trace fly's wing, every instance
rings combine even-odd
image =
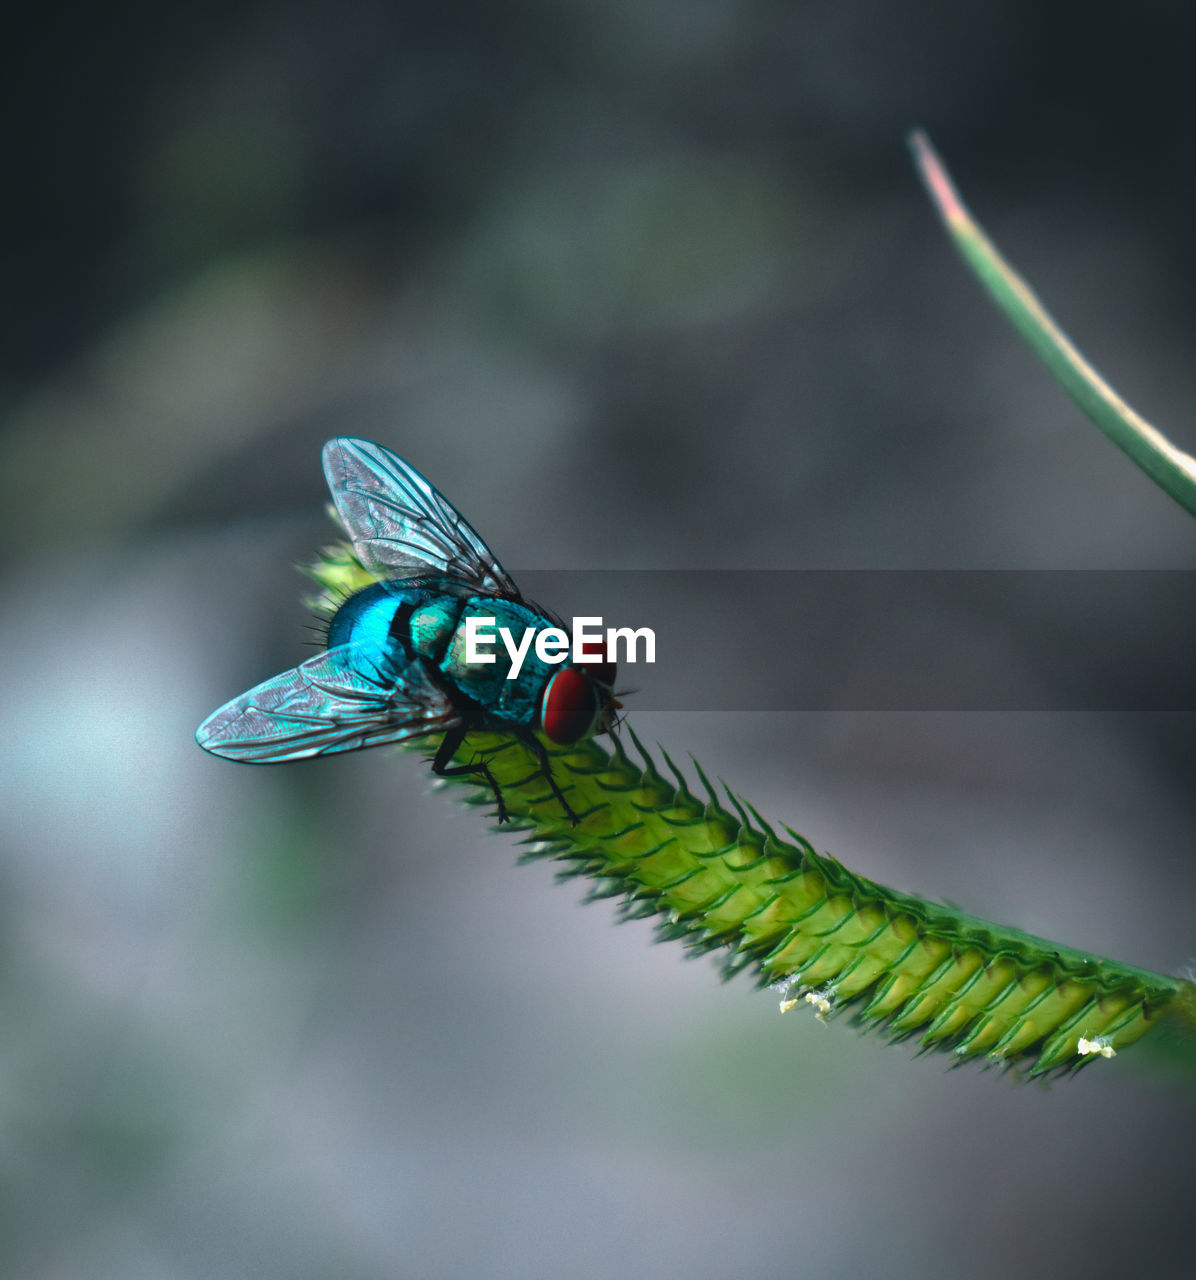
[[[351,646],[341,646],[322,653],[266,681],[217,710],[197,729],[196,740],[203,749],[222,757],[246,763],[277,763],[396,742],[455,726],[460,721],[447,696],[428,679],[417,660],[403,667],[373,663],[351,654]]]
[[[438,577],[455,578],[485,594],[521,599],[518,589],[474,529],[454,507],[410,465],[390,451],[365,440],[343,437],[330,440],[323,448],[324,473],[336,507],[366,568],[380,579]]]

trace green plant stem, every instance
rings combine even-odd
[[[999,306],[1086,416],[1151,478],[1190,513],[1196,515],[1196,459],[1172,444],[1165,436],[1128,406],[1088,363],[1055,322],[1023,279],[1009,266],[965,206],[948,173],[924,132],[914,131],[908,141],[923,182],[958,250]]]
[[[509,738],[478,734],[458,753],[462,762],[483,752],[531,856],[562,861],[565,876],[589,876],[596,884],[589,897],[621,897],[625,915],[658,917],[658,934],[701,951],[722,950],[724,973],[752,970],[760,982],[780,987],[785,1006],[811,1005],[821,1018],[847,1012],[857,1026],[878,1028],[895,1040],[917,1036],[921,1047],[1004,1067],[1020,1065],[1029,1076],[1065,1072],[1114,1056],[1159,1026],[1192,1043],[1193,984],[1066,947],[878,884],[851,872],[787,828],[787,840],[728,790],[721,800],[694,762],[706,797],[697,798],[666,755],[667,779],[632,733],[642,763],[634,762],[618,741],[609,753],[592,740],[567,748],[549,746],[554,775],[581,819],[576,828],[566,820],[530,752]],[[469,788],[471,802],[491,807],[490,789],[466,777],[449,784]]]
[[[460,764],[484,755],[513,821],[501,830],[523,831],[529,857],[560,861],[563,877],[583,876],[593,881],[590,898],[619,897],[625,917],[655,917],[660,937],[721,954],[726,976],[745,970],[782,991],[782,1008],[811,1006],[822,1019],[846,1013],[857,1026],[877,1028],[895,1040],[917,1036],[921,1048],[1037,1075],[1069,1072],[1113,1056],[1145,1037],[1196,1072],[1196,985],[1079,951],[872,882],[851,872],[787,827],[785,839],[728,789],[721,799],[694,761],[705,796],[698,799],[666,754],[667,776],[627,728],[642,761],[634,762],[617,737],[610,752],[591,739],[566,748],[544,741],[557,782],[580,819],[570,824],[535,758],[523,744],[502,735],[473,733],[456,754]],[[307,571],[322,587],[311,606],[326,617],[346,597],[374,581],[346,543],[326,549]],[[469,803],[493,810],[493,791],[476,777],[455,777],[443,784],[463,790]],[[434,735],[408,744],[430,757],[441,740]]]

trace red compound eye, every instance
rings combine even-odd
[[[555,673],[546,687],[542,703],[542,723],[544,732],[553,742],[563,745],[575,743],[590,733],[595,723],[598,711],[598,697],[590,675],[577,667],[567,667]]]

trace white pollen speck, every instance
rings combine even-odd
[[[1113,1058],[1116,1054],[1108,1039],[1100,1036],[1092,1038],[1081,1036],[1077,1044],[1077,1053],[1083,1057],[1098,1055],[1107,1059]]]
[[[806,993],[804,1000],[815,1008],[817,1018],[821,1021],[825,1021],[833,1006],[834,991],[830,985],[817,990]]]
[[[783,1014],[792,1010],[798,1002],[795,992],[800,984],[792,978],[785,978],[771,984],[769,989],[775,992],[780,996],[779,1010]]]

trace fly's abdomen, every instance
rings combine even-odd
[[[462,613],[462,602],[454,597],[445,596],[425,600],[412,608],[405,620],[410,646],[413,653],[440,664],[456,635]]]
[[[413,586],[378,583],[352,596],[335,614],[329,626],[328,648],[349,644],[365,652],[376,653],[393,648],[407,658],[422,658],[439,665],[457,629],[463,603],[459,597]]]
[[[331,649],[344,645],[354,645],[372,652],[381,651],[387,644],[393,617],[401,601],[379,583],[358,592],[345,601],[333,616],[329,624],[326,646]]]

